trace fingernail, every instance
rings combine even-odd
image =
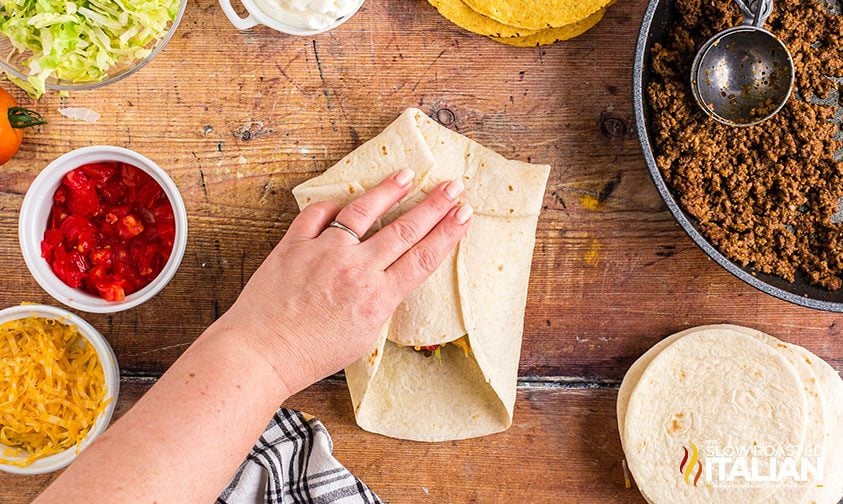
[[[395,177],[396,182],[401,186],[406,186],[412,182],[415,177],[415,172],[409,168],[405,168],[398,172]]]
[[[469,204],[465,204],[458,209],[454,216],[457,223],[461,225],[466,223],[470,219],[473,214],[473,208]]]
[[[446,185],[444,190],[448,198],[452,200],[456,199],[464,190],[464,184],[459,180],[452,180]]]

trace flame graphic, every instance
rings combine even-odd
[[[690,479],[696,466],[697,469],[693,479],[693,485],[696,487],[702,474],[702,465],[699,459],[699,454],[697,446],[692,442],[690,442],[691,450],[683,446],[684,454],[679,469],[684,478],[686,484],[692,484]]]

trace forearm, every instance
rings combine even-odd
[[[472,211],[468,204],[457,208],[457,197],[464,188],[459,181],[443,182],[419,204],[364,241],[357,239],[410,192],[415,174],[405,168],[386,179],[343,209],[325,201],[308,206],[291,224],[284,237],[251,278],[234,307],[202,335],[129,412],[86,450],[39,498],[39,502],[79,503],[94,500],[147,503],[213,502],[264,429],[277,407],[291,394],[365,356],[376,339],[378,332],[405,296],[427,279],[467,231]],[[329,225],[341,221],[352,233]]]
[[[224,487],[257,439],[277,408],[289,396],[276,371],[266,359],[259,356],[252,345],[243,344],[248,335],[239,333],[222,319],[204,333],[172,366],[138,403],[86,450],[35,502],[90,502],[94,495],[119,497],[120,502],[212,502]]]

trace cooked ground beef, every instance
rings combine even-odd
[[[688,212],[698,219],[701,232],[728,257],[743,265],[793,281],[799,270],[813,283],[835,291],[843,286],[843,225],[832,222],[843,193],[843,163],[834,160],[834,152],[842,147],[836,136],[840,125],[830,122],[836,107],[808,103],[811,99],[838,96],[842,86],[826,76],[843,76],[843,17],[832,14],[814,0],[777,0],[766,27],[778,36],[790,49],[796,68],[794,95],[776,116],[758,126],[740,128],[723,125],[706,116],[695,103],[690,90],[690,69],[696,50],[715,33],[740,23],[743,17],[732,0],[676,0],[677,21],[671,25],[666,43],[653,48],[653,75],[648,89],[658,166]]]

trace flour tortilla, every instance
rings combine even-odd
[[[581,21],[600,10],[609,6],[615,0],[464,0],[467,5],[476,12],[506,25],[535,30],[542,30],[547,28],[560,27]]]
[[[825,445],[824,477],[821,486],[814,486],[804,502],[820,504],[835,504],[843,500],[843,447],[843,402],[843,381],[838,372],[823,360],[803,347],[793,345],[794,349],[799,353],[816,374],[825,409],[825,417],[830,420],[827,424],[827,439]]]
[[[323,174],[304,182],[292,190],[300,209],[319,201],[329,200],[344,206],[393,172],[408,167],[416,172],[413,189],[393,211],[387,214],[377,226],[379,228],[413,206],[439,183],[429,180],[434,171],[440,171],[413,115],[410,108],[379,135],[350,153]],[[466,334],[456,303],[456,281],[455,268],[441,267],[397,309],[396,323],[391,325],[390,339],[404,345],[414,346],[449,342]],[[341,191],[346,187],[352,187],[356,191]],[[450,256],[452,266],[455,253]],[[418,330],[411,331],[414,324]]]
[[[356,413],[358,425],[368,431],[392,437],[421,441],[436,442],[468,438],[499,431],[509,424],[511,417],[492,387],[487,382],[475,358],[465,356],[462,350],[453,345],[443,346],[441,363],[435,359],[385,340],[382,360],[365,393],[365,398]]]
[[[467,187],[460,199],[474,206],[474,218],[465,237],[431,277],[400,305],[367,355],[345,370],[357,422],[365,430],[399,438],[423,441],[442,441],[480,436],[508,429],[512,420],[525,304],[536,228],[550,167],[510,160],[436,123],[418,109],[408,109],[379,135],[359,147],[321,175],[296,187],[292,192],[301,208],[320,200],[348,201],[348,187],[368,189],[399,168],[410,167],[417,171],[412,192],[381,219],[384,226],[408,210],[444,180],[461,179]],[[444,346],[441,365],[435,358],[428,358],[406,346],[439,344],[452,341],[466,335],[472,350],[468,358],[455,345]]]
[[[591,29],[601,21],[605,13],[605,9],[602,9],[580,21],[560,27],[549,28],[527,35],[507,37],[502,37],[490,35],[489,38],[497,42],[518,47],[532,47],[552,44],[558,41],[568,40],[579,36]]]
[[[653,502],[687,502],[691,503],[736,502],[746,503],[765,502],[782,487],[780,483],[752,486],[727,486],[702,483],[697,487],[685,483],[677,470],[685,447],[694,442],[703,450],[706,442],[717,441],[721,447],[727,445],[748,447],[756,443],[762,446],[804,446],[807,426],[807,398],[795,367],[779,352],[758,340],[735,331],[716,329],[686,334],[667,346],[653,358],[630,395],[623,433],[628,466],[640,490]],[[769,470],[763,459],[760,468],[763,474]]]
[[[831,420],[824,411],[823,393],[819,386],[816,373],[804,360],[798,351],[799,347],[785,343],[760,331],[753,329],[734,325],[722,324],[690,328],[663,339],[642,355],[630,368],[625,376],[618,393],[617,408],[619,431],[624,433],[626,411],[631,393],[646,368],[657,354],[678,339],[688,334],[707,331],[732,331],[750,336],[766,344],[783,355],[796,369],[805,390],[808,416],[807,421],[805,446],[824,448],[828,435],[828,430]],[[780,491],[771,497],[769,502],[787,504],[811,501],[806,496],[816,488],[813,480],[802,482],[787,480]],[[623,434],[620,441],[624,447]]]

